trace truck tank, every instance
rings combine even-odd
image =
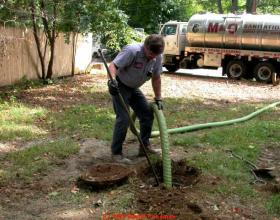
[[[208,13],[206,14],[196,14],[190,18],[187,29],[187,35],[188,45],[194,47],[211,47],[252,50],[273,51],[280,51],[280,15],[259,15],[245,14],[241,15],[227,14],[216,14]]]

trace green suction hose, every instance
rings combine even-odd
[[[204,129],[223,126],[234,124],[242,122],[247,121],[255,117],[265,111],[275,107],[280,104],[280,102],[275,102],[256,111],[246,116],[240,118],[217,122],[213,122],[202,124],[197,124],[189,126],[181,127],[179,128],[167,129],[166,122],[162,111],[160,110],[153,104],[153,109],[157,119],[159,127],[159,131],[153,131],[150,137],[156,137],[160,136],[161,140],[162,153],[163,163],[163,177],[164,185],[168,188],[172,188],[172,178],[171,161],[169,151],[169,145],[168,134],[182,133],[186,132],[190,132]],[[134,112],[132,117],[135,122],[136,116]]]
[[[202,124],[198,124],[187,126],[177,128],[169,129],[168,128],[167,133],[172,134],[179,133],[190,132],[204,129],[223,126],[239,123],[242,122],[247,121],[255,117],[263,112],[267,110],[275,107],[280,104],[280,102],[275,102],[256,111],[246,116],[240,118],[228,120],[227,121],[213,122]],[[151,137],[157,137],[160,135],[160,131],[153,131],[151,135]]]
[[[167,188],[171,188],[172,186],[172,174],[171,163],[169,147],[168,131],[164,115],[162,110],[158,110],[158,108],[154,103],[152,106],[156,117],[158,122],[160,132],[160,137],[162,149],[163,170],[163,178],[164,186]]]

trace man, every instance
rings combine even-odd
[[[133,163],[129,159],[124,157],[122,153],[122,147],[130,122],[129,117],[118,96],[118,91],[122,95],[126,104],[131,107],[139,119],[140,125],[140,136],[147,152],[150,153],[157,153],[151,148],[149,140],[152,128],[153,120],[154,119],[152,109],[145,97],[138,87],[142,86],[147,80],[151,79],[155,97],[155,101],[159,109],[162,109],[161,84],[161,80],[160,75],[162,71],[162,59],[161,55],[164,49],[164,41],[161,35],[149,35],[145,40],[144,43],[125,46],[109,66],[113,79],[108,81],[109,92],[112,96],[114,110],[116,114],[116,120],[113,135],[113,139],[111,147],[113,161],[130,164]],[[138,156],[144,156],[144,152],[140,146]]]

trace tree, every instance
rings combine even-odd
[[[255,14],[256,13],[257,1],[255,0],[246,0],[246,11],[247,13],[251,13]]]
[[[53,66],[55,54],[55,44],[57,36],[59,29],[59,23],[60,19],[59,16],[63,10],[64,6],[64,1],[54,0],[6,0],[2,5],[6,12],[0,14],[5,19],[15,18],[15,25],[19,26],[23,25],[32,28],[38,54],[40,60],[41,68],[41,75],[38,76],[43,80],[47,79],[51,79],[53,74]],[[40,30],[44,30],[43,31],[46,37],[46,43],[42,49],[41,42],[41,37]],[[50,50],[50,56],[47,62],[47,69],[45,65],[46,55],[46,50],[48,46]]]
[[[218,10],[220,14],[221,14],[225,13],[223,11],[222,4],[221,0],[217,0]]]
[[[232,8],[231,12],[233,13],[237,13],[238,9],[238,0],[232,0]]]
[[[119,5],[120,9],[124,11],[128,15],[129,19],[128,20],[128,24],[133,27],[140,27],[144,28],[146,32],[151,33],[158,33],[160,28],[159,25],[164,23],[170,20],[186,20],[192,15],[188,13],[187,9],[190,3],[192,4],[190,0],[184,1],[186,0],[119,0]]]
[[[24,25],[33,29],[33,33],[41,65],[41,74],[39,77],[43,79],[51,79],[53,74],[53,64],[55,56],[55,43],[59,32],[64,32],[67,41],[69,42],[71,32],[86,34],[92,32],[106,39],[109,47],[113,50],[119,50],[122,44],[127,43],[132,35],[131,30],[127,25],[127,16],[117,8],[117,1],[113,0],[109,0],[105,1],[101,0],[94,1],[90,0],[6,0],[1,4],[0,11],[0,19],[5,21],[13,19],[16,26]],[[46,42],[45,46],[41,46],[40,32],[42,29],[46,37]],[[45,62],[46,58],[45,53],[48,46],[51,55],[47,61],[47,69],[45,66]],[[74,38],[72,42],[76,42]]]
[[[280,14],[280,4],[279,0],[259,0],[258,3],[257,8],[257,12],[259,13],[263,13],[263,14],[267,13],[272,14]]]

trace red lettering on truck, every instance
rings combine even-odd
[[[216,22],[213,26],[213,23],[209,23],[208,28],[208,32],[212,32],[217,33],[218,31],[219,24],[217,23]]]
[[[228,33],[230,34],[234,34],[237,30],[237,24],[231,23],[233,24],[229,24],[228,27]]]

